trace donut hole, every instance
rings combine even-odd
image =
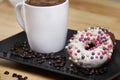
[[[97,45],[93,42],[91,42],[87,44],[88,46],[84,48],[87,50],[91,50],[95,48],[96,46]]]

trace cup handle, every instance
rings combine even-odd
[[[18,23],[21,27],[24,31],[25,30],[25,26],[22,16],[22,12],[21,11],[23,4],[24,3],[20,2],[18,3],[17,3],[15,7],[16,18],[18,22]]]

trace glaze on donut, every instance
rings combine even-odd
[[[115,43],[115,38],[113,34],[106,29],[98,27],[93,27],[89,28],[83,31],[78,31],[77,34],[74,34],[69,41],[68,45],[66,47],[67,50],[69,55],[69,60],[70,60],[77,65],[84,68],[95,68],[99,67],[109,60],[110,60],[113,52],[113,50]]]

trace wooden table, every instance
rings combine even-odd
[[[70,0],[69,17],[69,25],[68,25],[70,29],[78,30],[82,30],[88,27],[93,26],[100,26],[108,28],[110,30],[115,34],[116,38],[116,39],[120,39],[120,2],[116,2],[111,0],[76,0]],[[41,71],[36,70],[38,69],[32,70],[32,67],[30,67],[16,63],[11,61],[0,59],[0,80],[17,80],[15,78],[13,79],[11,76],[12,73],[16,73],[24,75],[29,77],[29,79],[27,80],[54,80],[59,79],[57,78],[63,79],[62,76],[53,76],[56,74],[45,73]],[[13,35],[22,31],[22,30],[19,26],[16,20],[15,15],[14,9],[7,0],[5,0],[1,3],[0,4],[0,40],[2,40]],[[10,75],[8,76],[4,75],[3,72],[5,71],[9,71],[10,73]],[[114,80],[120,80],[120,77],[119,77]]]

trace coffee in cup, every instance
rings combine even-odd
[[[64,0],[26,0],[26,3],[30,5],[39,6],[51,6],[60,4],[66,1]]]

